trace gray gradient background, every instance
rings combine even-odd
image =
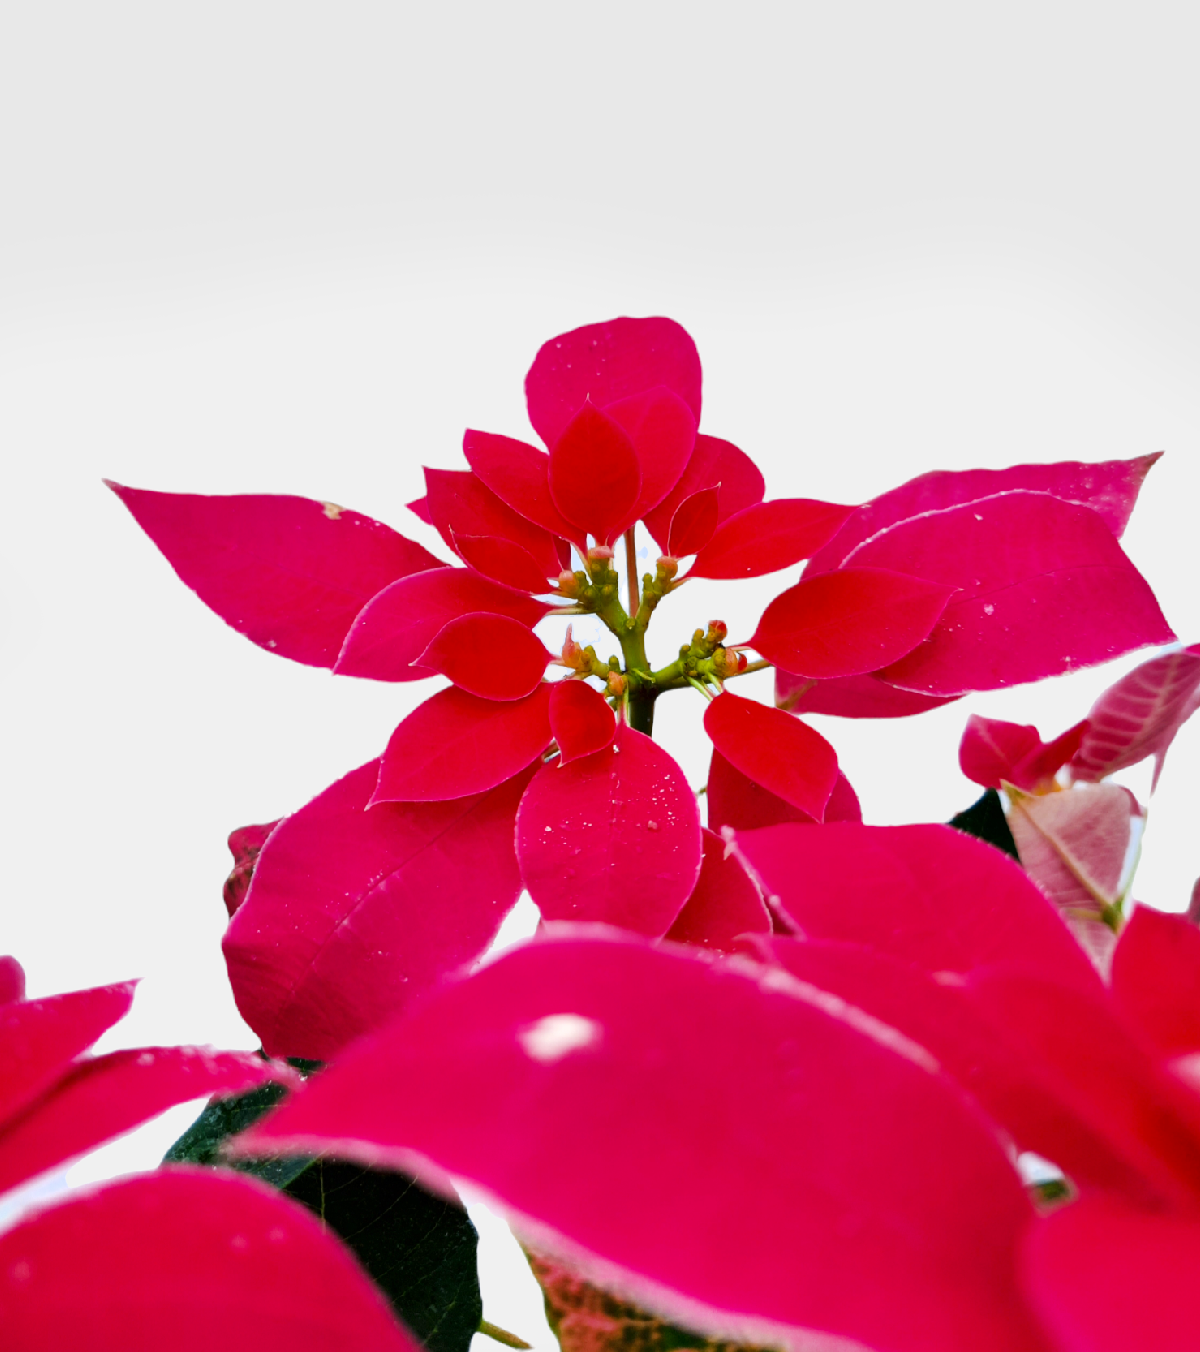
[[[464,426],[528,436],[520,380],[539,342],[558,331],[615,314],[669,313],[692,330],[705,363],[705,429],[738,441],[766,470],[769,493],[858,501],[925,469],[1169,452],[1152,474],[1126,543],[1185,642],[1200,638],[1196,591],[1200,312],[1197,20],[1187,5],[439,4],[290,3],[10,5],[0,25],[0,428],[7,500],[0,540],[4,905],[0,945],[23,958],[35,993],[145,974],[136,1012],[104,1045],[179,1041],[253,1045],[229,998],[219,951],[228,829],[285,813],[381,748],[392,726],[429,689],[350,682],[273,658],[243,641],[187,594],[99,478],[166,490],[296,492],[353,506],[431,543],[401,505],[421,492],[420,463],[455,466]],[[874,822],[943,819],[973,798],[954,753],[969,708],[1058,730],[1080,717],[1117,668],[969,701],[917,720],[869,725],[821,720]],[[1200,735],[1188,728],[1171,756],[1154,805],[1136,895],[1180,909],[1200,868],[1195,809]],[[762,585],[687,587],[655,620],[662,651],[717,614],[745,636],[779,578]],[[697,784],[704,774],[699,700],[681,694],[662,706],[662,735]],[[530,1334],[537,1302],[493,1264],[487,1313]],[[78,1178],[152,1158],[187,1109],[74,1174]]]

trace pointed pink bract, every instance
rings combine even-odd
[[[464,435],[463,446],[464,456],[476,474],[494,494],[523,516],[560,538],[583,544],[582,533],[562,516],[551,497],[548,478],[549,458],[548,453],[526,443],[500,435],[468,430]]]
[[[515,811],[531,770],[482,795],[439,803],[367,805],[378,780],[378,761],[352,771],[279,826],[263,850],[250,893],[230,925],[222,944],[238,1009],[271,1055],[329,1060],[356,1037],[381,1025],[447,973],[476,959],[486,948],[522,890],[513,843]]]
[[[710,830],[702,829],[703,856],[700,873],[693,891],[664,938],[671,941],[726,953],[735,952],[737,937],[748,933],[770,934],[771,920],[757,889],[739,860],[727,852],[724,840]]]
[[[815,730],[783,711],[725,692],[709,703],[704,716],[704,726],[717,751],[742,773],[788,803],[820,821],[839,773],[834,748]]]
[[[697,433],[692,454],[684,471],[674,487],[658,505],[645,514],[645,524],[662,550],[669,552],[669,528],[676,512],[686,498],[712,487],[717,488],[718,524],[748,507],[762,501],[765,490],[764,477],[751,459],[734,444],[719,438]]]
[[[926,641],[879,673],[889,682],[927,694],[952,695],[1022,683],[1100,662],[1146,644],[1169,641],[1173,637],[1149,588],[1096,512],[1044,494],[1013,492],[929,514],[889,528],[857,548],[847,560],[854,565],[895,569],[958,589]]]
[[[1040,1219],[1030,1233],[1024,1252],[1023,1285],[1062,1352],[1132,1352],[1132,1348],[1156,1352],[1193,1352],[1200,1320],[1200,1290],[1194,1276],[1200,1265],[1200,1224],[1194,1216],[1170,1216],[1135,1210],[1112,1198],[1085,1198]]]
[[[457,617],[441,629],[421,655],[419,664],[448,677],[459,688],[488,700],[511,701],[529,696],[540,683],[552,655],[530,629],[511,617],[483,612],[475,612]]]
[[[588,402],[580,409],[551,448],[549,459],[549,488],[556,507],[573,526],[594,536],[602,544],[607,544],[628,525],[641,491],[641,469],[631,438],[619,424]]]
[[[77,1062],[21,1114],[0,1127],[0,1193],[72,1159],[177,1104],[213,1095],[243,1092],[272,1079],[297,1084],[299,1077],[285,1066],[269,1065],[253,1052],[216,1052],[209,1048],[155,1047],[125,1050]]]
[[[130,1010],[132,1004],[135,982],[124,983],[64,993],[35,1000],[9,1001],[0,1007],[0,1125],[14,1117],[66,1072],[72,1062]]]
[[[1096,911],[1117,901],[1131,832],[1131,817],[1137,811],[1136,803],[1127,789],[1110,783],[1084,789],[1036,796],[1013,792],[1009,822],[1023,865],[1061,910],[1081,904]],[[1082,885],[1082,895],[1076,894],[1075,885]]]
[[[967,973],[986,965],[1011,960],[1048,972],[1060,981],[1095,989],[1099,980],[1057,913],[1019,865],[993,847],[943,825],[877,827],[839,821],[817,829],[787,824],[739,835],[735,844],[768,897],[806,937],[856,943],[876,948],[934,972]]]
[[[640,469],[641,483],[637,500],[629,515],[629,525],[660,502],[679,480],[694,448],[696,429],[695,419],[688,406],[678,395],[661,386],[606,405],[604,412],[624,429],[632,442]]]
[[[776,669],[775,700],[777,705],[797,714],[820,713],[849,718],[888,718],[911,717],[951,702],[958,697],[931,697],[891,686],[871,674],[816,681]]]
[[[433,695],[403,720],[393,733],[381,760],[378,785],[369,805],[388,802],[426,802],[460,798],[492,789],[520,772],[547,748],[551,737],[548,715],[550,685],[542,682],[531,694],[519,700],[492,701],[453,687]]]
[[[547,446],[552,446],[587,399],[600,407],[662,384],[677,394],[688,406],[698,423],[701,410],[701,368],[694,342],[681,325],[667,318],[619,318],[582,327],[552,339],[542,345],[524,381],[530,421]]]
[[[391,681],[423,680],[433,673],[414,664],[443,625],[462,614],[483,611],[507,615],[531,627],[549,611],[549,605],[515,591],[469,569],[443,568],[413,575],[387,587],[357,616],[335,665],[337,674]]]
[[[515,511],[490,490],[472,471],[453,471],[425,468],[428,504],[433,523],[448,545],[454,550],[456,536],[497,537],[507,540],[524,550],[535,561],[543,580],[557,572],[557,554],[550,534]]]
[[[718,503],[720,490],[717,485],[698,491],[681,502],[671,519],[666,550],[669,555],[681,557],[697,553],[710,541],[718,523],[719,513]]]
[[[600,921],[655,938],[665,933],[694,889],[701,863],[701,836],[697,802],[676,762],[651,739],[620,723],[611,747],[563,765],[552,762],[540,768],[526,791],[517,816],[517,853],[524,884],[546,920]]]
[[[1092,463],[1070,462],[1013,466],[998,470],[935,471],[924,474],[861,505],[833,540],[811,559],[807,572],[811,574],[841,567],[858,545],[899,522],[928,513],[1007,493],[1020,491],[1042,493],[1095,510],[1115,537],[1122,535],[1146,476],[1162,452],[1127,460]]]
[[[612,743],[616,730],[616,722],[613,712],[602,694],[581,680],[567,680],[554,683],[550,694],[549,715],[551,731],[560,751],[559,765],[565,765],[606,748]]]
[[[1114,999],[1124,1013],[1164,1056],[1188,1055],[1200,1051],[1200,929],[1183,915],[1163,913],[1139,904],[1123,930],[1113,953],[1111,980]]]
[[[370,599],[395,579],[443,565],[434,555],[381,523],[335,505],[292,496],[264,495],[205,496],[140,490],[109,484],[184,582],[229,625],[262,648],[304,664],[331,668],[356,615]]]
[[[776,597],[764,611],[750,645],[781,669],[809,679],[830,679],[872,672],[913,649],[930,633],[945,609],[953,588],[881,568],[853,567],[803,580]]]
[[[751,505],[722,522],[693,562],[688,575],[716,579],[735,579],[761,576],[790,566],[809,556],[835,533],[854,508],[841,505],[805,499],[780,499]]]
[[[1088,714],[1088,732],[1070,764],[1074,779],[1093,782],[1135,764],[1150,755],[1156,757],[1152,788],[1156,786],[1167,750],[1182,725],[1196,708],[1196,695],[1200,688],[1200,643],[1177,652],[1165,654],[1139,665],[1103,692]]]
[[[991,1127],[936,1068],[843,1005],[786,978],[764,982],[761,970],[723,965],[679,946],[568,935],[508,953],[467,980],[438,993],[411,1016],[350,1053],[240,1140],[241,1150],[326,1150],[474,1182],[512,1215],[531,1244],[693,1328],[758,1343],[804,1345],[806,1329],[897,1352],[1042,1352],[1043,1345],[1014,1287],[1014,1248],[1033,1213]]]
[[[295,1352],[329,1352],[352,1348],[383,1352],[419,1352],[419,1344],[397,1324],[387,1303],[344,1246],[303,1207],[257,1181],[221,1170],[174,1167],[110,1184],[40,1212],[0,1236],[0,1317],[6,1352],[46,1352],[50,1349],[86,1348],[90,1352],[207,1352],[263,1352],[265,1330],[272,1346]]]

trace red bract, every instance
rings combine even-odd
[[[25,991],[25,973],[20,963],[10,955],[0,955],[0,1005],[23,999]]]
[[[825,808],[838,777],[837,756],[830,744],[814,730],[788,714],[726,692],[710,702],[703,723],[716,751],[749,779],[818,821],[823,819]]]
[[[639,493],[623,529],[637,520],[660,502],[678,481],[692,454],[696,433],[696,420],[688,406],[680,396],[660,386],[606,405],[605,412],[627,432],[633,445],[640,472]]]
[[[733,579],[759,576],[788,567],[808,557],[834,534],[855,508],[805,499],[782,499],[750,505],[724,521],[698,553],[688,575],[716,579]]]
[[[464,435],[463,446],[464,456],[476,475],[496,495],[528,519],[556,536],[584,547],[584,533],[565,519],[556,506],[549,490],[549,457],[547,453],[519,440],[469,429]]]
[[[875,827],[839,821],[818,829],[784,824],[737,836],[736,847],[773,907],[801,934],[814,938],[868,944],[934,972],[966,974],[982,966],[1008,960],[1049,972],[1058,980],[1094,989],[1098,979],[1064,924],[1020,866],[991,847],[941,825]]]
[[[545,572],[525,548],[502,537],[453,534],[452,539],[455,550],[468,566],[484,576],[505,586],[532,593],[539,593],[551,590]]]
[[[775,698],[778,705],[797,713],[821,713],[850,718],[895,718],[914,716],[951,702],[958,697],[934,697],[897,688],[870,674],[816,681],[776,669]]]
[[[559,764],[564,765],[604,749],[612,743],[616,730],[613,713],[606,700],[594,689],[580,681],[563,681],[554,685],[551,690],[548,712],[551,732],[559,748]]]
[[[434,525],[450,548],[457,550],[457,536],[496,538],[508,541],[528,554],[540,571],[540,590],[545,590],[545,579],[558,571],[559,562],[550,534],[515,511],[489,490],[472,471],[450,471],[426,468],[424,472],[427,488],[426,502]]]
[[[1036,728],[970,715],[958,750],[960,767],[967,778],[986,788],[999,789],[1005,781],[1024,790],[1039,790],[1051,785],[1058,770],[1070,761],[1087,736],[1089,725],[1085,719],[1048,744],[1042,743]]]
[[[620,318],[583,327],[549,340],[539,350],[524,382],[530,421],[548,446],[556,442],[573,416],[587,400],[601,407],[660,385],[678,394],[699,422],[701,407],[701,366],[694,342],[681,326],[667,318]]]
[[[224,885],[223,896],[228,914],[231,918],[245,898],[261,850],[271,832],[278,823],[278,819],[270,823],[256,824],[236,829],[228,838],[227,844],[234,858],[234,866]]]
[[[682,501],[671,518],[666,548],[668,554],[679,557],[697,553],[711,540],[719,520],[719,500],[720,488],[716,485],[696,492]]]
[[[658,505],[645,514],[645,525],[664,552],[684,554],[691,551],[670,549],[669,530],[676,513],[686,499],[711,488],[717,489],[717,524],[763,500],[765,489],[763,476],[751,459],[735,445],[720,438],[697,432],[692,455],[675,486]]]
[[[552,655],[527,627],[511,617],[483,612],[475,612],[457,617],[441,629],[420,657],[418,664],[446,676],[463,690],[488,700],[507,701],[521,699],[531,694],[540,683]]]
[[[774,794],[744,774],[714,748],[706,786],[706,799],[709,828],[718,832],[725,826],[747,831],[788,822],[814,824],[817,819]],[[840,769],[824,809],[822,821],[861,821],[861,811],[856,794]]]
[[[925,643],[881,672],[888,682],[933,695],[953,695],[1034,680],[1107,659],[1146,644],[1169,642],[1173,637],[1151,592],[1096,512],[1043,494],[1009,493],[915,518],[884,530],[851,552],[846,563],[894,569],[959,589]]]
[[[205,496],[154,492],[109,484],[188,586],[227,623],[261,647],[311,666],[332,667],[355,616],[377,592],[398,578],[442,565],[429,551],[374,520],[331,504],[290,496]]]
[[[694,888],[701,864],[700,822],[696,800],[674,760],[648,738],[621,724],[610,747],[562,766],[553,761],[536,772],[517,813],[517,852],[524,883],[546,919],[601,921],[654,937],[665,934]]]
[[[548,704],[551,687],[543,683],[523,699],[498,702],[451,688],[434,695],[401,722],[390,739],[380,765],[379,781],[370,805],[387,802],[422,802],[455,799],[488,790],[511,778],[545,750],[550,740]]]
[[[357,1035],[378,1027],[446,972],[474,960],[488,945],[522,889],[513,846],[513,818],[529,772],[486,793],[447,802],[367,806],[378,780],[378,762],[370,762],[349,774],[276,828],[262,852],[249,894],[230,925],[223,947],[238,1008],[270,1054],[328,1060]]]
[[[473,1181],[517,1217],[528,1241],[686,1323],[746,1341],[804,1343],[802,1329],[901,1352],[1029,1352],[1044,1346],[1015,1283],[1015,1247],[1033,1215],[1006,1156],[983,1117],[924,1056],[845,1004],[800,983],[614,937],[606,940],[565,937],[506,955],[465,982],[449,987],[377,1038],[367,1040],[243,1139],[243,1150],[327,1151]]]
[[[1200,928],[1182,916],[1166,914],[1144,907],[1137,907],[1122,934],[1113,957],[1111,979],[1114,998],[1123,1013],[1154,1045],[1166,1057],[1189,1055],[1200,1050],[1200,1005],[1195,997],[1200,989]]]
[[[271,1344],[297,1352],[331,1352],[348,1347],[379,1352],[417,1352],[419,1345],[397,1325],[386,1302],[339,1241],[302,1207],[254,1180],[208,1169],[178,1167],[122,1181],[80,1196],[42,1212],[0,1236],[0,1317],[6,1352],[45,1352],[49,1349],[86,1348],[91,1352],[210,1352],[215,1347],[240,1352],[262,1350],[266,1329]]]
[[[749,644],[783,670],[814,680],[837,678],[871,672],[912,650],[933,630],[954,589],[881,568],[857,567],[804,580],[781,594],[766,609]]]
[[[427,679],[432,673],[416,661],[445,623],[463,614],[483,611],[507,615],[530,627],[545,615],[549,606],[469,570],[436,569],[417,574],[384,588],[361,611],[347,635],[334,669],[339,674],[394,681]]]
[[[588,403],[579,410],[549,451],[549,489],[555,505],[568,522],[606,545],[624,528],[638,500],[642,484],[641,468],[631,438],[614,419]]]
[[[757,888],[736,856],[729,851],[723,839],[711,830],[702,829],[702,865],[694,890],[665,936],[668,940],[721,952],[735,952],[737,938],[747,934],[768,934],[771,930],[771,921]]]

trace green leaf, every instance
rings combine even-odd
[[[997,791],[989,788],[974,804],[951,819],[949,823],[952,827],[991,844],[1013,858],[1019,860],[1018,852]]]
[[[459,1203],[430,1193],[405,1174],[328,1160],[285,1156],[227,1162],[220,1152],[225,1139],[247,1128],[287,1095],[284,1086],[268,1083],[240,1096],[209,1102],[197,1120],[169,1149],[163,1162],[221,1165],[251,1174],[284,1191],[315,1213],[353,1250],[361,1264],[385,1294],[399,1317],[431,1352],[466,1352],[482,1319],[482,1306],[477,1273],[477,1232]]]

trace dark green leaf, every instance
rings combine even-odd
[[[244,1130],[287,1095],[285,1087],[267,1083],[243,1095],[211,1102],[165,1156],[164,1163],[222,1164],[254,1175],[291,1195],[320,1217],[351,1248],[407,1326],[433,1352],[466,1352],[482,1318],[476,1255],[478,1234],[460,1204],[427,1192],[405,1174],[338,1162],[289,1156],[227,1162],[220,1153],[226,1138]]]
[[[951,819],[950,826],[991,844],[1016,859],[1020,859],[997,791],[989,788],[974,804]]]

